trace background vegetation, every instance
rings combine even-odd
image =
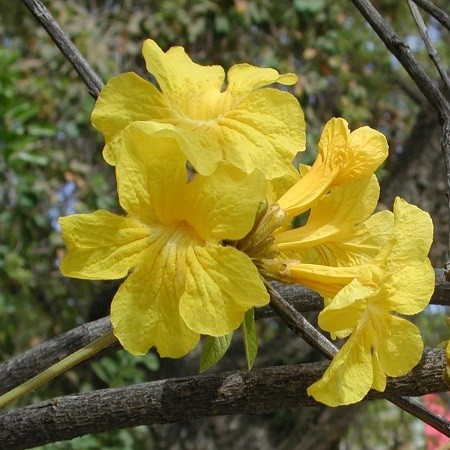
[[[117,209],[113,171],[101,158],[102,138],[90,125],[90,115],[94,103],[74,71],[20,2],[0,1],[0,363],[48,338],[82,323],[107,315],[109,303],[116,288],[114,283],[96,283],[62,278],[57,268],[63,249],[56,220],[59,216],[77,212],[87,212],[98,208]],[[148,78],[140,52],[143,39],[151,37],[165,50],[172,45],[183,45],[196,62],[221,64],[227,68],[240,61],[297,73],[301,79],[292,89],[303,107],[307,119],[308,147],[306,162],[314,155],[317,139],[323,125],[331,116],[343,116],[355,127],[369,125],[385,133],[390,143],[391,158],[380,175],[388,179],[391,169],[408,149],[405,144],[422,108],[423,100],[409,78],[368,26],[351,3],[328,0],[257,0],[164,0],[95,0],[74,2],[54,0],[45,2],[61,25],[103,80],[130,69]],[[52,385],[36,392],[35,399],[79,390],[134,383],[163,376],[195,373],[198,363],[196,354],[182,362],[159,361],[156,355],[137,359],[121,352],[93,364],[92,369],[72,370]],[[212,446],[223,420],[212,424],[198,423],[184,429],[183,446],[168,439],[170,427],[143,427],[51,445],[54,449],[222,448]],[[271,319],[260,326],[264,349],[258,364],[291,362],[315,357],[290,341],[296,338],[281,329],[277,321]],[[430,73],[437,78],[437,74],[428,60],[404,0],[379,0],[374,3],[411,47]],[[257,429],[266,428],[257,436],[272,440],[267,448],[297,448],[287,439],[301,422],[301,413],[280,412],[264,418],[239,420]],[[448,57],[449,36],[438,23],[425,16],[438,52]],[[372,438],[393,447],[396,439],[404,439],[404,415],[394,417],[395,426],[387,436],[371,432]],[[440,316],[431,316],[433,333],[429,335],[428,344],[436,346],[443,337],[444,323]],[[356,426],[347,438],[348,445],[368,439]],[[229,367],[239,367],[240,352],[227,356]],[[387,410],[382,406],[372,408],[367,420]],[[433,265],[442,265],[443,255],[437,251]],[[448,11],[448,0],[434,2]],[[422,330],[430,329],[430,322],[422,318]]]

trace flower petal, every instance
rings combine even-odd
[[[318,150],[318,154],[314,163],[310,170],[288,191],[278,200],[280,207],[286,211],[291,218],[309,209],[313,202],[323,194],[333,182],[339,172],[345,152],[350,134],[347,122],[343,119],[332,118],[324,127],[319,143]]]
[[[226,128],[234,129],[238,128],[236,122],[241,123],[242,130],[247,134],[247,126],[254,130],[248,137],[256,143],[257,133],[266,138],[268,142],[266,153],[262,152],[262,148],[257,149],[253,148],[246,149],[246,158],[253,161],[246,171],[258,169],[268,173],[269,169],[271,174],[268,178],[276,178],[286,173],[293,159],[298,152],[305,150],[306,143],[305,124],[304,114],[297,100],[292,94],[275,89],[261,89],[250,93],[234,108],[218,120],[219,125]],[[235,147],[231,151],[225,146],[226,158],[231,162],[240,156]],[[270,164],[268,168],[264,168],[266,164]]]
[[[419,331],[415,325],[403,319],[390,314],[386,316],[384,323],[380,324],[378,328],[380,336],[379,336],[376,348],[380,364],[384,372],[389,376],[396,377],[405,375],[419,362],[422,356],[423,348],[423,342]]]
[[[433,237],[433,226],[432,221],[428,213],[398,197],[394,201],[394,229],[391,238],[379,254],[376,259],[382,262],[386,269],[393,272],[402,267],[406,266],[412,261],[421,261],[425,260],[429,251]]]
[[[258,169],[268,178],[280,177],[288,171],[292,160],[297,153],[305,149],[305,129],[303,113],[296,99],[291,94],[273,89],[263,89],[247,95],[235,109],[221,111],[215,119],[201,121],[184,118],[173,121],[181,138],[180,145],[187,158],[201,174],[208,175],[212,173],[220,160],[226,160],[248,173]]]
[[[183,356],[196,346],[199,340],[199,334],[188,328],[179,314],[179,301],[176,271],[176,250],[172,247],[164,251],[154,260],[148,259],[149,263],[141,267],[128,278],[120,287],[113,300],[111,307],[111,321],[113,325],[114,333],[126,350],[135,355],[146,354],[151,347],[155,346],[160,356],[165,357],[177,358]]]
[[[228,84],[226,92],[238,100],[254,90],[271,84],[275,82],[286,85],[291,85],[296,83],[298,78],[295,74],[291,73],[280,75],[275,69],[269,68],[262,68],[245,63],[233,65],[227,73],[227,82]]]
[[[212,176],[197,175],[187,187],[186,201],[189,206],[186,212],[188,221],[201,237],[206,241],[217,243],[223,239],[237,240],[244,237],[252,228],[255,220],[255,216],[259,206],[265,199],[265,178],[261,173],[255,172],[249,175],[237,168],[225,162],[221,162]]]
[[[225,75],[223,68],[217,65],[211,66],[203,66],[193,62],[182,47],[171,47],[167,52],[163,52],[159,46],[152,39],[148,39],[144,42],[142,52],[145,59],[147,69],[156,79],[165,98],[167,98],[172,108],[181,113],[195,106],[198,100],[192,101],[196,94],[202,94],[207,91],[212,90],[220,93],[224,81]]]
[[[379,195],[379,186],[375,176],[370,176],[362,179],[353,181],[341,186],[336,186],[313,205],[307,222],[304,226],[280,233],[275,235],[275,241],[279,250],[284,251],[290,250],[294,251],[303,247],[308,247],[331,241],[338,241],[352,234],[356,225],[367,219],[376,207]]]
[[[154,239],[152,235],[152,230],[137,220],[131,218],[121,217],[102,210],[89,214],[78,214],[60,218],[59,222],[62,230],[62,236],[68,250],[61,264],[61,271],[64,275],[77,278],[96,280],[109,279],[117,279],[125,277],[131,268],[140,263],[143,253]]]
[[[412,315],[420,312],[428,305],[435,288],[435,272],[430,262],[427,258],[425,261],[418,262],[412,261],[411,264],[392,274],[386,282],[389,286],[391,294],[389,300],[392,310],[402,314]]]
[[[115,165],[117,156],[121,149],[121,133],[131,122],[143,120],[171,117],[172,114],[160,92],[151,84],[134,73],[130,72],[111,78],[101,92],[97,100],[91,117],[93,125],[103,133],[106,143],[103,155],[108,163]]]
[[[251,260],[244,254],[231,247],[208,246],[206,247],[195,247],[186,253],[186,263],[187,269],[185,291],[180,300],[180,314],[191,329],[199,333],[214,336],[222,336],[237,328],[243,321],[245,311],[255,306],[261,306],[269,303],[269,297],[258,272]]]
[[[347,266],[354,266],[364,264],[368,262],[380,253],[380,249],[385,245],[391,235],[393,227],[393,213],[386,210],[375,214],[370,217],[365,221],[356,226],[352,233],[346,237],[339,236],[339,240],[332,241],[328,241],[316,246],[305,248],[296,249],[285,253],[291,258],[298,259],[304,263],[342,267]]]
[[[363,177],[370,173],[373,173],[388,156],[388,145],[385,136],[381,133],[369,127],[365,126],[352,131],[350,134],[346,151],[347,158],[334,182],[336,184],[341,184],[349,180]]]
[[[309,209],[313,202],[323,194],[331,185],[343,185],[349,181],[365,177],[373,173],[387,156],[388,149],[385,137],[380,133],[368,127],[363,127],[350,133],[348,129],[348,124],[343,118],[332,118],[325,126],[319,142],[317,158],[309,172],[290,190],[280,198],[279,203],[282,208],[286,210],[290,218]]]
[[[270,204],[277,203],[278,199],[294,185],[296,184],[303,175],[299,173],[299,171],[295,169],[293,165],[289,165],[288,171],[283,176],[269,180],[267,180],[267,199]]]
[[[159,124],[138,122],[129,126],[124,132],[123,136],[124,146],[118,160],[116,171],[120,204],[128,213],[149,223],[156,221],[168,225],[180,220],[183,214],[183,193],[186,189],[187,182],[186,161],[178,146],[176,139],[163,136],[167,130],[162,130]]]
[[[376,294],[380,290],[374,287],[363,285],[358,279],[354,279],[340,291],[332,299],[327,302],[327,306],[319,314],[318,322],[321,328],[332,333],[337,333],[341,331],[355,328],[367,306],[367,299]]]
[[[372,388],[382,393],[386,389],[387,379],[386,375],[381,366],[378,358],[378,354],[375,348],[372,355],[373,373],[373,379]]]
[[[335,244],[334,252],[335,260],[335,265],[341,266],[348,265],[356,265],[365,263],[375,257],[383,246],[388,241],[393,229],[393,222],[394,218],[392,212],[385,210],[373,215],[363,222],[358,225],[348,239],[343,240]]]
[[[366,395],[373,383],[373,375],[372,359],[370,349],[370,339],[367,339],[363,329],[357,333],[353,333],[335,357],[330,365],[325,372],[322,378],[313,384],[307,389],[307,393],[312,396],[317,400],[329,406],[347,405],[358,402]]]
[[[332,267],[312,264],[294,263],[288,265],[289,274],[288,277],[290,282],[304,285],[314,290],[324,297],[331,298],[335,296],[342,288],[348,284],[359,275],[360,270],[360,266],[352,267]]]

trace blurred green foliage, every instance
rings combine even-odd
[[[56,221],[57,216],[102,208],[118,211],[113,171],[101,158],[102,139],[89,122],[94,102],[76,74],[47,35],[20,2],[0,1],[0,363],[55,334],[106,314],[116,285],[65,279],[58,272],[58,262],[64,252]],[[90,0],[80,1],[46,0],[46,5],[92,66],[104,80],[123,71],[132,70],[148,78],[140,51],[144,39],[153,38],[163,49],[181,44],[196,62],[220,64],[227,68],[240,61],[297,73],[301,79],[292,89],[304,109],[307,121],[308,149],[305,163],[315,154],[315,146],[324,123],[333,116],[344,116],[353,128],[367,124],[386,133],[393,153],[402,146],[419,108],[416,89],[401,67],[394,60],[351,3],[328,0],[216,0]],[[134,358],[121,352],[94,364],[82,373],[71,372],[58,383],[37,392],[35,398],[76,390],[135,383],[147,380],[158,367],[157,357]],[[403,0],[379,0],[374,3],[400,34],[414,46],[415,53],[434,77],[437,73],[428,60]],[[149,445],[149,430],[139,429],[77,439],[70,444],[53,444],[51,448],[87,449],[92,448],[119,449],[139,448],[140,439]],[[437,23],[426,16],[442,59],[450,40]],[[445,0],[435,2],[443,7]]]

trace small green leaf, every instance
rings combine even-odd
[[[246,356],[247,364],[249,370],[253,367],[256,357],[258,349],[258,341],[255,326],[254,316],[254,312],[253,308],[246,312],[242,326],[243,330],[245,352]]]
[[[230,345],[233,333],[232,332],[228,334],[220,337],[215,337],[207,336],[203,347],[201,356],[200,361],[200,372],[203,372],[218,362],[224,355],[228,349]]]

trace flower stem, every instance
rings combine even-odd
[[[32,378],[1,396],[0,397],[0,409],[5,407],[16,400],[73,367],[78,364],[90,358],[113,343],[117,340],[112,331],[111,331],[61,360]]]

